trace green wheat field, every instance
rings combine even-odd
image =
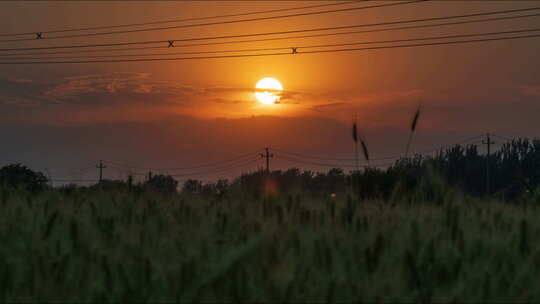
[[[5,302],[326,302],[535,302],[540,300],[540,286],[537,281],[540,268],[540,207],[534,203],[512,204],[453,195],[436,204],[428,201],[359,201],[346,197],[313,197],[306,195],[263,196],[255,200],[240,193],[208,198],[192,195],[137,194],[126,191],[95,191],[88,193],[51,190],[36,194],[23,191],[1,190],[0,195],[0,298]]]

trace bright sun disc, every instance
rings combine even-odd
[[[281,97],[280,95],[283,90],[283,86],[276,78],[264,78],[259,81],[256,85],[256,89],[255,96],[258,101],[264,104],[274,104],[278,102]]]

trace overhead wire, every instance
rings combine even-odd
[[[249,165],[253,164],[260,161],[260,158],[254,158],[252,159],[247,161],[240,164],[235,164],[237,165],[217,169],[204,171],[202,172],[189,173],[181,174],[174,174],[170,176],[177,177],[196,176],[209,174],[213,173],[214,174],[219,174],[229,172],[236,169],[244,168]]]
[[[298,157],[314,159],[320,160],[339,161],[348,161],[352,162],[357,160],[354,158],[335,158],[316,156],[312,156],[295,152],[284,151],[284,150],[278,148],[272,147],[272,149],[280,153],[293,155],[291,157]],[[451,144],[445,145],[416,152],[415,155],[428,153],[432,152],[437,151],[446,147],[449,147],[469,142],[479,138],[484,135],[477,135],[477,136],[466,138],[455,142]],[[398,159],[403,157],[403,155],[394,155],[392,156],[388,156],[377,158],[373,158],[369,161],[376,161],[387,160]]]
[[[79,183],[86,182],[90,183],[91,182],[98,182],[98,180],[82,179],[51,179],[50,182],[61,182],[59,183],[66,182],[71,182],[75,183],[75,182]]]
[[[263,57],[292,55],[301,54],[317,54],[332,53],[353,52],[375,50],[420,47],[459,44],[475,43],[484,42],[536,38],[540,37],[540,33],[536,35],[530,35],[506,37],[489,38],[470,40],[464,40],[441,42],[437,42],[410,44],[356,48],[345,48],[337,49],[321,50],[290,52],[251,54],[228,55],[210,56],[181,57],[167,58],[147,58],[125,59],[100,60],[60,61],[1,61],[0,65],[34,64],[72,64],[95,63],[111,63],[134,62],[172,61],[196,60],[213,59],[238,58]]]
[[[241,13],[228,14],[211,16],[176,19],[156,21],[145,22],[115,25],[84,27],[66,29],[54,30],[38,31],[44,34],[59,33],[82,31],[87,31],[109,29],[115,28],[132,27],[161,24],[172,23],[186,22],[204,20],[224,18],[239,17],[251,15],[275,13],[289,11],[309,9],[344,5],[363,2],[368,0],[358,0],[354,1],[349,1],[334,3],[313,5],[309,6],[276,9],[260,11]],[[0,37],[12,37],[30,35],[35,35],[36,31],[31,32],[24,32],[18,33],[0,34]]]
[[[320,11],[299,13],[293,14],[243,19],[213,22],[194,24],[188,24],[172,26],[151,28],[104,32],[66,35],[60,36],[44,37],[40,34],[39,39],[33,38],[8,39],[0,40],[0,43],[30,41],[36,41],[69,38],[74,38],[120,34],[154,31],[187,28],[206,26],[230,24],[259,21],[273,20],[278,19],[326,14],[353,11],[374,8],[388,7],[429,1],[431,0],[412,0],[414,1],[388,3],[369,6],[365,6],[339,9]]]
[[[173,171],[190,170],[203,168],[222,165],[228,163],[243,159],[256,154],[262,151],[262,148],[254,151],[236,156],[232,158],[227,159],[209,163],[202,164],[194,166],[184,167],[169,168],[149,167],[136,166],[118,162],[108,160],[104,160],[105,163],[118,166],[124,168],[145,170],[162,171]]]
[[[326,161],[336,160],[351,161],[355,159],[339,158],[326,158],[291,152],[289,152],[276,148],[271,147],[275,158],[291,162],[324,167],[343,168],[356,168],[356,165],[324,162],[319,162],[301,158],[316,159]],[[232,170],[243,168],[249,165],[262,160],[258,157],[251,157],[246,159],[239,159],[234,163],[224,164],[220,167],[208,169],[204,171],[176,174],[167,174],[173,177],[184,177],[188,178],[192,176],[198,176],[212,173],[217,174],[228,172]],[[473,144],[483,142],[480,140],[474,140],[485,136],[482,134],[457,141],[453,143],[415,153],[415,155],[420,155],[441,150],[442,149],[465,143]],[[52,182],[97,182],[97,179],[70,179],[61,178],[57,179],[51,179]],[[389,162],[382,164],[369,164],[359,166],[365,168],[379,168],[392,166],[396,162]],[[378,160],[386,160],[402,158],[402,155],[389,157],[373,159],[369,161]],[[172,171],[176,168],[161,168],[157,171]],[[508,137],[492,134],[492,136],[510,140]],[[135,176],[147,176],[147,173],[134,173]],[[126,167],[117,166],[113,164],[112,166],[118,168],[124,168]],[[80,169],[82,171],[90,168]]]
[[[406,42],[432,40],[451,39],[471,37],[498,35],[523,33],[540,31],[540,28],[535,28],[533,29],[524,29],[509,31],[490,32],[484,33],[465,34],[441,36],[435,36],[415,38],[405,39],[356,42],[347,43],[331,44],[308,45],[292,47],[292,46],[271,48],[259,48],[212,51],[199,51],[185,52],[138,54],[111,55],[89,56],[83,56],[37,57],[30,58],[26,57],[13,57],[1,58],[4,60],[21,60],[19,59],[30,60],[57,59],[89,59],[98,58],[131,57],[158,56],[187,55],[215,54],[226,53],[233,53],[254,52],[267,51],[290,50],[294,48],[297,50],[316,48],[324,48],[342,46],[381,44]]]
[[[310,32],[336,30],[366,27],[372,27],[386,25],[390,25],[423,22],[461,18],[473,17],[498,14],[502,14],[525,11],[540,10],[540,7],[533,7],[535,8],[530,8],[511,10],[506,10],[478,13],[447,16],[394,21],[365,24],[349,25],[345,26],[329,27],[295,30],[247,34],[198,37],[181,39],[144,41],[96,44],[66,45],[40,47],[10,48],[4,48],[0,49],[0,52],[15,51],[47,50],[56,49],[88,48],[101,47],[109,47],[135,45],[140,45],[157,44],[173,42],[182,42],[208,40],[229,39],[262,36],[277,35]]]
[[[277,159],[281,159],[286,160],[292,162],[307,164],[312,165],[325,167],[342,168],[357,168],[357,166],[352,164],[351,165],[345,164],[329,163],[313,162],[315,161],[303,160],[298,158],[286,156],[278,154],[274,154],[274,155]],[[369,168],[372,167],[384,167],[390,165],[388,164],[378,164],[374,165],[360,165],[359,167]]]
[[[166,169],[156,170],[159,174],[160,171],[165,174],[169,175],[173,177],[183,177],[196,176],[208,174],[213,173],[221,173],[230,171],[235,169],[242,168],[250,164],[260,161],[260,158],[256,157],[251,157],[251,158],[239,160],[234,163],[231,163],[217,167],[211,168],[205,168],[204,171],[200,171],[184,173],[179,173],[171,174],[170,171],[175,171],[170,169]],[[147,173],[136,172],[131,174],[135,176],[147,176]]]
[[[203,43],[175,45],[174,48],[182,47],[205,46],[260,42],[283,40],[300,39],[320,37],[342,35],[347,35],[368,33],[377,32],[412,29],[419,28],[424,28],[474,23],[506,20],[520,18],[539,17],[540,13],[534,14],[515,16],[502,17],[462,21],[446,23],[431,24],[389,28],[355,31],[332,33],[327,33],[308,35],[266,38],[262,39],[239,40],[231,41]],[[0,57],[19,56],[46,55],[71,54],[85,53],[108,52],[157,49],[172,49],[167,46],[156,46],[154,47],[117,48],[108,49],[63,51],[31,53],[12,53],[4,54],[0,53]],[[321,31],[325,31],[328,28],[320,28]],[[263,33],[270,35],[278,32],[272,33]]]

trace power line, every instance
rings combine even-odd
[[[298,52],[298,54],[306,54],[327,53],[342,52],[363,51],[367,50],[390,49],[398,48],[417,47],[429,46],[446,45],[456,44],[473,43],[479,42],[498,41],[509,40],[531,38],[535,38],[540,37],[540,35],[526,35],[524,36],[503,37],[495,38],[491,38],[471,40],[464,40],[444,42],[439,42],[416,44],[401,45],[387,46],[383,46],[364,48],[335,49],[331,50],[309,51]]]
[[[176,29],[218,25],[231,24],[259,21],[271,20],[295,17],[317,15],[335,13],[377,8],[395,6],[429,1],[431,0],[414,0],[414,1],[391,3],[368,6],[356,7],[330,10],[310,12],[273,16],[255,18],[234,20],[214,22],[181,25],[161,27],[116,31],[80,34],[65,35],[48,37],[44,37],[42,32],[33,33],[38,36],[35,38],[28,38],[14,39],[0,40],[0,42],[14,42],[29,41],[48,40],[68,38],[74,38],[120,34],[154,31]]]
[[[253,157],[251,158],[242,160],[233,164],[230,164],[219,167],[205,170],[207,171],[202,171],[177,174],[167,174],[173,177],[181,177],[198,176],[213,173],[220,173],[227,172],[234,169],[242,168],[248,165],[259,161],[259,157]],[[147,173],[134,173],[131,175],[140,176],[147,176]],[[157,170],[158,171],[172,171],[167,169]]]
[[[219,174],[229,172],[232,170],[237,169],[243,168],[247,166],[255,163],[260,161],[260,159],[259,158],[255,158],[253,159],[237,165],[218,169],[210,170],[204,172],[200,172],[183,174],[178,174],[172,175],[170,176],[177,177],[196,176],[210,174],[210,173]]]
[[[236,17],[261,14],[274,13],[289,11],[309,9],[325,7],[336,6],[358,3],[361,1],[371,1],[369,0],[358,0],[356,1],[351,1],[335,3],[306,6],[301,7],[285,8],[261,11],[242,13],[220,15],[203,17],[199,17],[167,20],[146,22],[117,25],[85,27],[57,30],[42,31],[43,34],[60,33],[80,31],[84,31],[99,30],[117,28],[151,25],[171,23],[175,23],[193,21],[214,19]],[[28,32],[5,34],[0,34],[0,37],[12,37],[28,35],[34,35],[37,33],[36,32]]]
[[[54,182],[96,182],[97,184],[98,180],[95,180],[79,179],[52,179],[49,181]]]
[[[263,149],[259,149],[248,153],[242,154],[232,158],[204,164],[188,167],[168,168],[146,167],[135,166],[118,162],[105,160],[103,161],[106,163],[118,166],[118,167],[134,169],[148,170],[159,171],[172,171],[189,170],[210,167],[227,163],[232,162],[246,158],[250,156],[255,156]]]
[[[473,40],[463,40],[443,42],[437,42],[399,45],[356,48],[333,49],[327,50],[301,51],[294,52],[294,47],[292,53],[289,52],[253,54],[231,55],[209,56],[186,57],[166,58],[148,58],[126,59],[102,60],[78,61],[8,61],[0,62],[0,65],[31,64],[71,64],[94,63],[110,63],[133,62],[173,61],[193,60],[214,59],[237,58],[263,57],[302,54],[313,54],[336,53],[375,50],[404,48],[434,46],[484,42],[495,41],[514,40],[519,39],[536,38],[540,37],[540,33],[536,35],[532,35],[505,37],[479,39]]]
[[[298,157],[307,158],[326,161],[347,161],[352,162],[356,160],[355,158],[335,158],[316,156],[312,156],[295,152],[290,152],[286,151],[273,147],[271,149],[283,154],[288,154],[294,157]],[[457,141],[453,143],[426,150],[419,151],[414,153],[415,155],[424,154],[430,153],[442,149],[460,144],[466,143],[484,136],[485,135],[478,135],[476,136],[467,138]],[[403,158],[403,155],[395,155],[391,156],[387,156],[378,158],[373,158],[369,160],[375,161],[388,160]]]
[[[540,16],[540,14],[530,14],[526,15],[503,17],[476,20],[472,20],[455,22],[434,24],[419,25],[379,29],[330,33],[326,33],[306,35],[279,37],[275,37],[259,39],[242,40],[219,42],[188,44],[177,45],[174,47],[186,47],[201,46],[222,45],[242,43],[264,42],[281,40],[300,39],[333,36],[370,33],[379,32],[425,28],[454,25],[458,25],[474,23],[515,19],[521,18],[536,17]],[[350,26],[335,28],[320,28],[319,31],[333,30],[337,30],[345,28],[349,28],[362,27],[359,25]],[[272,33],[275,34],[284,34],[287,32],[281,32],[279,33]],[[367,27],[372,25],[363,25]],[[158,47],[161,48],[169,48],[167,47]],[[375,25],[381,25],[380,23]]]
[[[398,27],[382,29],[342,32],[295,36],[281,37],[276,37],[261,39],[242,40],[221,42],[217,42],[193,44],[176,45],[175,47],[207,46],[214,45],[219,45],[243,43],[247,43],[271,41],[282,40],[298,39],[331,36],[357,34],[398,30],[403,30],[421,28],[425,28],[442,26],[468,24],[473,23],[505,20],[540,16],[540,14],[528,14],[530,15],[525,15],[493,18],[444,23]],[[151,49],[171,49],[166,46],[157,46],[155,47],[121,48],[94,50],[53,52],[37,53],[24,53],[0,54],[0,57],[17,56],[48,55],[71,54],[90,53],[116,51],[146,50]],[[320,30],[327,30],[324,28]]]
[[[239,49],[233,50],[209,51],[176,52],[170,53],[157,53],[113,55],[90,56],[52,57],[36,57],[32,58],[24,57],[4,57],[3,60],[17,60],[21,59],[32,60],[55,59],[85,59],[100,58],[123,57],[165,56],[180,55],[197,55],[206,54],[233,53],[254,52],[267,51],[290,50],[294,48],[289,46],[288,47],[266,48]],[[395,43],[404,42],[447,39],[474,37],[495,35],[512,34],[540,31],[540,27],[533,29],[525,29],[509,31],[489,32],[485,33],[465,34],[442,36],[437,36],[414,38],[407,39],[389,40],[370,41],[334,44],[311,45],[299,46],[294,47],[296,50],[316,48],[324,48],[342,46],[377,44]]]
[[[351,168],[356,169],[356,165],[341,164],[331,163],[325,163],[315,162],[307,160],[303,160],[296,158],[277,154],[274,156],[278,159],[286,160],[292,162],[307,164],[312,165],[325,167],[342,168]],[[386,163],[388,164],[367,165],[361,166],[365,168],[374,167],[385,167],[390,165],[394,163]]]
[[[175,170],[167,169],[154,170],[157,172],[162,174],[166,174],[175,177],[179,177],[177,176],[183,177],[196,176],[210,173],[219,172],[223,172],[244,166],[245,163],[251,163],[256,161],[259,159],[256,157],[252,157],[247,159],[241,159],[231,163],[211,168],[206,168],[205,171],[199,171],[183,173],[170,174],[169,172]],[[147,176],[149,173],[135,172],[131,175],[140,176]],[[150,170],[149,174],[152,174],[152,170]],[[116,167],[121,169],[123,167]]]
[[[492,136],[509,141],[511,141],[515,140],[515,138],[516,137],[529,139],[535,139],[531,136],[519,134],[517,136],[516,134],[514,138],[510,138],[511,137],[495,134],[491,134]]]
[[[324,163],[301,159],[303,158],[323,160],[324,161],[333,160],[352,161],[355,159],[339,158],[330,158],[314,156],[292,152],[288,152],[277,148],[272,148],[270,149],[278,152],[276,158],[292,162],[304,164],[315,165],[324,167],[345,168],[354,168],[357,166],[352,164]],[[234,163],[224,164],[220,167],[214,168],[204,171],[169,175],[175,177],[182,177],[197,176],[212,173],[217,173],[228,172],[234,169],[242,168],[250,164],[260,161],[258,157],[253,155],[249,158],[239,159]],[[421,155],[425,153],[432,152],[464,143],[481,143],[483,140],[477,140],[485,135],[478,135],[457,141],[453,143],[415,153],[417,155]],[[54,182],[63,182],[67,181],[80,182],[96,182],[99,180],[91,179],[67,179],[50,179]],[[388,163],[373,165],[367,165],[363,167],[385,167],[393,165],[396,162],[388,162]],[[373,159],[371,160],[380,160],[403,159],[403,155],[396,155],[396,156]],[[161,168],[157,171],[168,171],[178,169],[176,168]],[[492,134],[492,136],[511,140],[510,138],[498,135]],[[131,175],[146,176],[146,173],[135,173]],[[124,168],[120,166],[112,165],[113,167]],[[79,170],[82,171],[89,168]]]
[[[369,27],[400,24],[425,22],[461,18],[476,17],[481,16],[519,12],[536,10],[540,10],[540,7],[531,8],[508,10],[496,11],[470,14],[416,19],[374,23],[332,27],[317,28],[296,30],[271,32],[235,35],[214,36],[167,40],[144,41],[134,42],[125,42],[102,44],[67,45],[43,47],[9,48],[0,49],[1,52],[12,51],[22,51],[41,50],[62,49],[83,48],[106,47],[110,47],[135,45],[161,44],[165,43],[170,45],[170,42],[183,42],[207,40],[229,39],[251,37],[289,34],[311,32],[337,30],[354,28]],[[181,45],[173,47],[180,47]],[[428,25],[422,25],[427,27]],[[381,29],[385,30],[389,29]],[[221,42],[225,43],[229,42]],[[190,46],[194,45],[186,45]]]

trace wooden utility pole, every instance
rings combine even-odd
[[[107,168],[106,167],[105,164],[104,166],[101,159],[98,166],[97,164],[96,167],[97,168],[99,169],[99,183],[101,183],[103,178],[103,169]]]
[[[266,158],[266,172],[269,173],[270,171],[270,164],[269,159],[273,157],[273,154],[270,153],[268,147],[265,148],[265,152],[264,154],[262,153],[259,155],[263,158]]]
[[[486,166],[486,195],[490,195],[490,161],[491,149],[491,145],[495,143],[491,140],[491,136],[489,132],[486,135],[486,140],[482,142],[483,144],[487,145],[487,149]]]

